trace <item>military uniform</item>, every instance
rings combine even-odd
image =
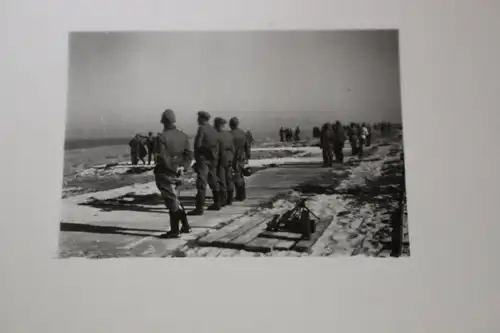
[[[232,166],[235,154],[235,149],[233,141],[233,137],[231,133],[222,129],[223,125],[227,123],[223,118],[214,118],[214,124],[216,129],[219,133],[219,162],[217,172],[219,182],[221,197],[221,206],[231,205],[232,203],[234,190],[233,175],[233,170]]]
[[[148,160],[148,162],[149,166],[150,165],[153,158],[154,158],[154,154],[156,138],[152,136],[152,134],[151,132],[147,139]]]
[[[244,201],[246,198],[246,192],[245,181],[244,177],[243,172],[245,166],[245,162],[251,158],[250,145],[246,133],[239,129],[239,121],[236,117],[232,117],[230,121],[231,133],[235,150],[235,155],[233,161],[234,180],[234,184],[236,192],[235,199],[237,201]]]
[[[220,202],[219,183],[217,175],[217,170],[219,155],[219,134],[214,127],[209,124],[210,115],[204,111],[200,111],[198,114],[199,119],[203,119],[205,123],[199,125],[194,144],[194,155],[196,163],[195,170],[197,174],[196,186],[197,190],[196,203],[196,209],[189,214],[194,215],[202,215],[204,210],[207,183],[213,194],[214,204],[208,208],[211,210],[216,210],[220,209]]]
[[[190,232],[190,227],[185,213],[180,204],[175,188],[179,179],[178,169],[181,167],[187,169],[191,164],[193,156],[190,148],[188,136],[184,133],[175,127],[175,116],[172,110],[166,110],[162,116],[162,122],[165,126],[164,131],[158,134],[156,139],[155,150],[157,162],[154,171],[156,184],[160,192],[165,204],[169,211],[171,230],[164,236],[171,237],[179,237],[179,222],[183,223],[180,231],[186,233]]]
[[[323,155],[323,166],[327,167],[332,166],[333,162],[333,152],[334,132],[330,124],[325,124],[322,129],[321,134],[320,143]]]
[[[343,151],[345,140],[345,136],[344,129],[340,122],[337,121],[335,125],[335,138],[333,146],[335,157],[337,162],[343,163],[344,158]]]

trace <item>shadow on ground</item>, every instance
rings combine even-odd
[[[118,234],[132,236],[147,236],[152,233],[161,232],[165,230],[142,229],[132,228],[128,228],[109,226],[102,226],[85,224],[71,223],[60,222],[60,232],[83,232],[87,233],[110,234]]]

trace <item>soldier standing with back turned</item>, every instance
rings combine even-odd
[[[243,173],[245,165],[251,156],[250,147],[246,134],[239,127],[239,122],[238,118],[234,117],[230,119],[229,125],[231,129],[231,133],[233,137],[233,141],[235,149],[235,154],[233,162],[234,178],[234,183],[236,192],[235,195],[235,201],[244,201],[246,198],[246,194],[245,181]]]
[[[176,120],[173,110],[167,110],[162,113],[161,122],[164,126],[164,131],[158,134],[155,149],[157,163],[154,170],[156,184],[161,193],[162,198],[169,212],[170,220],[170,231],[160,237],[165,238],[179,238],[180,232],[188,234],[191,230],[187,218],[186,213],[181,206],[175,188],[178,182],[179,178],[187,168],[189,168],[193,157],[189,142],[188,136],[184,133],[176,128],[175,124]],[[183,225],[179,232],[179,221]]]
[[[218,172],[217,174],[220,186],[221,198],[221,206],[231,205],[232,204],[234,189],[232,164],[234,159],[235,151],[233,140],[233,137],[230,132],[224,130],[225,124],[228,122],[224,119],[218,117],[214,119],[214,127],[219,133],[219,159]]]
[[[194,153],[196,165],[195,170],[197,174],[196,186],[197,190],[196,201],[196,209],[192,211],[188,215],[203,215],[207,183],[212,190],[214,203],[207,209],[212,210],[220,210],[220,198],[219,184],[217,176],[217,171],[219,152],[219,133],[209,124],[210,114],[204,111],[198,111],[198,121],[199,127],[195,138],[194,147]]]

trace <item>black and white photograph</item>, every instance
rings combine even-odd
[[[73,32],[69,34],[68,84],[63,183],[58,252],[58,258],[105,259],[109,258],[240,257],[330,257],[361,256],[377,258],[410,256],[409,231],[406,194],[398,30],[285,31],[215,31]]]

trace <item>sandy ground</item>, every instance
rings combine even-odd
[[[109,258],[114,257],[221,257],[244,256],[248,257],[265,256],[329,256],[352,255],[385,256],[389,254],[386,245],[390,238],[391,229],[389,216],[398,205],[395,193],[401,185],[403,165],[399,158],[402,148],[401,142],[394,140],[389,143],[382,142],[369,157],[360,162],[357,158],[349,157],[346,165],[330,168],[321,168],[321,151],[316,147],[265,147],[252,152],[259,157],[252,160],[250,165],[259,171],[247,179],[248,191],[248,200],[217,212],[208,212],[202,217],[190,218],[194,233],[175,240],[164,240],[157,237],[167,229],[168,218],[152,179],[151,170],[140,175],[142,181],[114,181],[105,191],[88,187],[76,195],[69,195],[63,200],[62,217],[59,252],[60,257]],[[237,219],[265,219],[277,213],[291,209],[297,200],[303,197],[308,197],[307,205],[313,213],[332,222],[309,253],[301,254],[290,251],[278,251],[265,254],[207,247],[197,247],[194,240]],[[91,171],[103,178],[112,178],[130,168],[109,168],[111,176],[104,174],[101,166]],[[193,206],[194,190],[188,186],[181,194],[186,210]],[[188,175],[186,182],[193,181],[193,175]],[[410,255],[407,248],[404,255]],[[346,154],[351,149],[346,146]]]

